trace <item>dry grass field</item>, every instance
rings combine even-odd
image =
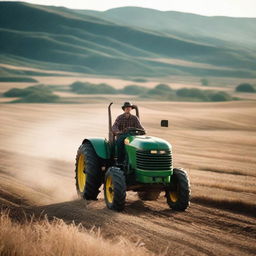
[[[110,98],[106,102],[90,101],[90,104],[0,104],[0,203],[3,208],[9,208],[10,219],[3,212],[0,223],[0,255],[50,255],[93,255],[146,255],[151,253],[167,255],[255,255],[256,247],[256,210],[255,206],[256,196],[256,101],[234,101],[222,103],[160,102],[135,102],[140,106],[141,120],[148,134],[166,139],[173,145],[174,165],[187,170],[191,180],[192,195],[190,208],[185,212],[175,212],[169,209],[162,194],[156,202],[141,202],[133,191],[128,193],[126,209],[121,213],[112,212],[105,207],[102,192],[98,201],[88,202],[76,199],[74,177],[74,161],[77,148],[84,137],[107,136],[107,104],[114,99],[113,116],[121,112],[120,105],[124,99]],[[160,119],[168,119],[170,123],[169,128],[160,128]],[[33,221],[25,220],[31,214],[35,215]],[[50,221],[43,219],[46,213]],[[91,230],[94,226],[94,231],[87,232],[84,228]]]
[[[74,223],[67,225],[63,220],[57,219],[50,222],[46,219],[43,219],[35,223],[30,219],[23,223],[23,224],[12,222],[7,213],[6,212],[1,214],[0,219],[0,224],[1,228],[0,233],[1,244],[0,253],[2,255],[25,255],[29,256],[42,255],[48,256],[49,255],[79,255],[98,256],[102,255],[111,256],[127,256],[131,255],[146,256],[150,256],[150,253],[146,252],[145,248],[141,248],[139,244],[135,246],[125,239],[120,239],[119,241],[112,244],[103,239],[98,231],[84,229],[81,225],[75,225]]]
[[[168,5],[155,1],[137,1],[136,6],[122,6],[123,1],[108,4],[106,0],[98,9],[96,1],[80,1],[84,8],[80,9],[78,1],[18,1],[0,0],[0,256],[220,256],[256,256],[256,22],[256,17],[247,17],[245,8],[240,4],[241,10],[230,0],[222,1],[221,8],[203,8],[194,4],[168,10]],[[140,119],[147,135],[164,139],[172,145],[171,156],[160,144],[148,153],[142,152],[132,152],[135,159],[130,159],[131,165],[125,167],[128,189],[134,189],[139,191],[127,191],[124,211],[113,211],[108,208],[119,208],[124,205],[116,200],[125,198],[121,173],[106,171],[115,159],[106,162],[95,157],[93,149],[87,144],[80,147],[85,138],[95,137],[108,138],[108,106],[112,101],[112,120],[122,113],[121,105],[128,100],[139,107]],[[134,178],[130,169],[136,159],[136,167],[155,169],[164,168],[172,161],[174,168],[184,169],[188,174],[189,182],[181,170],[175,170],[170,187],[158,185],[166,190],[161,192],[157,200],[145,201],[139,198],[150,199],[151,195],[142,196],[142,187],[130,183]],[[110,196],[106,207],[103,184],[96,200],[84,200],[79,194],[87,198],[94,198],[93,178],[99,178],[100,173],[90,173],[90,165],[95,169],[97,158],[105,182],[105,194]],[[76,184],[80,191],[82,183],[86,183],[85,193],[77,193]],[[169,127],[161,127],[161,120],[169,120]],[[156,182],[160,180],[163,172],[151,178]],[[220,16],[205,16],[211,11]],[[46,2],[42,6],[31,2]],[[144,143],[135,141],[139,148]],[[159,192],[157,185],[152,192]],[[185,207],[185,211],[173,211]],[[190,188],[191,195],[187,203]]]

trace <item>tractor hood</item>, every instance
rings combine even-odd
[[[171,144],[166,141],[162,139],[157,137],[147,136],[130,136],[125,139],[125,144],[135,148],[138,150],[170,150],[170,152],[172,148]]]

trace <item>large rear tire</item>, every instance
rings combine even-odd
[[[173,170],[173,174],[171,178],[171,182],[169,187],[167,188],[166,192],[167,202],[170,207],[174,210],[181,211],[185,211],[189,205],[190,193],[190,184],[188,176],[186,171],[181,169],[174,168]]]
[[[107,207],[110,209],[118,211],[122,211],[123,210],[125,206],[126,192],[126,185],[125,176],[123,172],[120,168],[114,167],[110,167],[106,173],[105,177],[104,188],[104,196]]]
[[[160,194],[160,191],[141,191],[137,192],[139,198],[144,201],[153,201],[157,200]]]
[[[79,147],[76,158],[76,170],[75,168],[76,177],[75,175],[77,192],[79,197],[89,200],[96,200],[99,193],[99,189],[102,183],[102,175],[100,167],[100,160],[90,142],[86,142]]]

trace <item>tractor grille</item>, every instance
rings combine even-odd
[[[164,154],[157,153],[155,154],[150,153],[150,151],[137,151],[136,154],[136,164],[138,169],[147,170],[160,170],[158,171],[165,170],[170,170],[172,166],[172,156],[170,151],[166,151],[166,153]]]

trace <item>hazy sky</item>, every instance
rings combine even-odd
[[[186,12],[194,13],[211,16],[215,15],[241,17],[256,17],[256,0],[29,0],[25,2],[49,5],[63,6],[75,9],[86,9],[101,10],[105,10],[117,7],[126,6],[137,6],[151,8],[161,10],[170,10]]]

